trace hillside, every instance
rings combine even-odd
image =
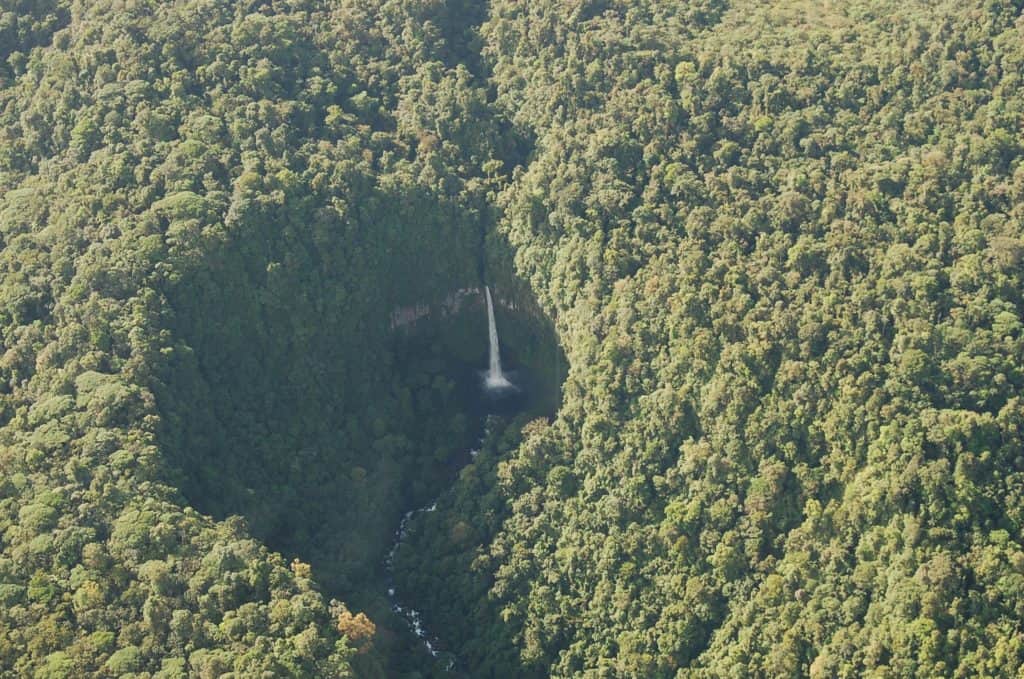
[[[1020,0],[974,2],[538,0],[384,2],[301,0],[16,0],[0,7],[0,675],[18,677],[444,677],[1016,676],[1024,665],[1024,8]],[[485,365],[486,333],[479,301],[440,313],[451,294],[487,284],[498,290],[505,350],[533,381],[525,412],[483,420],[471,370]],[[433,658],[390,607],[383,565],[402,515],[437,498],[436,510],[414,514],[395,554],[394,582],[443,647]],[[406,329],[392,326],[393,309],[433,309]]]

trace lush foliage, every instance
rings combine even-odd
[[[408,651],[384,598],[380,565],[398,518],[450,476],[472,433],[449,364],[483,348],[467,318],[411,334],[391,328],[392,308],[434,303],[486,276],[529,311],[508,336],[524,355],[559,370],[531,297],[553,323],[570,365],[557,418],[491,422],[486,443],[431,512],[420,515],[397,556],[397,581],[468,676],[1009,676],[1024,666],[1024,145],[1024,22],[1020,0],[921,2],[532,1],[190,0],[20,0],[0,5],[0,668],[2,676],[331,676],[442,673]]]

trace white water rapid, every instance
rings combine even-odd
[[[435,658],[439,656],[439,652],[435,647],[432,637],[423,626],[420,612],[410,607],[402,606],[397,600],[393,578],[395,553],[408,534],[408,523],[416,514],[436,511],[436,499],[432,504],[417,510],[408,511],[402,519],[396,532],[393,545],[385,561],[385,566],[389,578],[388,595],[392,604],[392,611],[405,618],[415,635],[421,639],[427,651]]]

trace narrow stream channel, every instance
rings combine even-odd
[[[440,639],[425,628],[420,611],[401,603],[394,576],[394,559],[397,551],[404,542],[408,535],[410,521],[419,514],[432,512],[436,510],[439,498],[449,489],[446,489],[428,505],[406,512],[395,531],[393,544],[384,562],[386,574],[387,594],[393,612],[405,620],[411,630],[422,642],[424,648],[434,658],[440,657],[444,643]],[[472,461],[477,455],[486,437],[486,432],[481,438],[477,448],[468,451],[468,461]],[[445,669],[449,672],[455,668],[456,661],[453,655],[450,663]]]
[[[426,628],[420,611],[403,602],[403,596],[396,583],[394,569],[394,563],[397,552],[408,536],[412,520],[420,514],[436,511],[439,500],[450,490],[450,486],[442,491],[429,503],[421,507],[407,511],[399,522],[394,534],[394,541],[384,561],[388,599],[393,612],[404,620],[411,630],[422,643],[424,649],[434,658],[440,658],[443,654],[451,658],[444,671],[457,670],[458,659],[452,654],[450,645]],[[460,467],[471,463],[476,457],[490,433],[488,418],[490,415],[509,416],[522,409],[522,392],[509,390],[504,397],[496,397],[492,394],[483,394],[486,405],[480,426],[478,445],[462,457],[463,463]]]
[[[407,535],[409,521],[419,513],[436,511],[437,499],[428,506],[418,509],[408,511],[401,520],[395,534],[395,541],[385,561],[385,566],[387,574],[387,591],[392,610],[401,617],[405,619],[411,629],[422,642],[427,651],[434,657],[438,657],[441,653],[436,649],[439,641],[424,628],[420,612],[413,608],[404,606],[399,602],[394,579],[394,555],[403,542]]]

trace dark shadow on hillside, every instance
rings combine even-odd
[[[390,614],[381,584],[380,566],[402,512],[448,485],[479,437],[482,412],[476,372],[485,366],[486,326],[479,309],[471,305],[452,317],[432,316],[404,331],[391,328],[390,309],[414,302],[439,305],[449,291],[478,285],[479,223],[453,205],[422,190],[397,196],[375,193],[354,199],[361,206],[356,223],[300,200],[282,205],[250,205],[234,210],[228,238],[194,245],[190,256],[175,259],[176,281],[165,291],[174,313],[170,324],[174,342],[152,384],[161,415],[160,442],[171,480],[191,506],[218,519],[240,514],[254,535],[286,557],[312,564],[314,577],[328,593],[368,612],[381,628],[380,649],[400,659],[409,640]],[[560,354],[551,329],[531,329],[532,319],[505,315],[509,367],[532,375],[530,361],[553,351],[527,345],[544,340]],[[524,395],[541,393],[531,382]]]

